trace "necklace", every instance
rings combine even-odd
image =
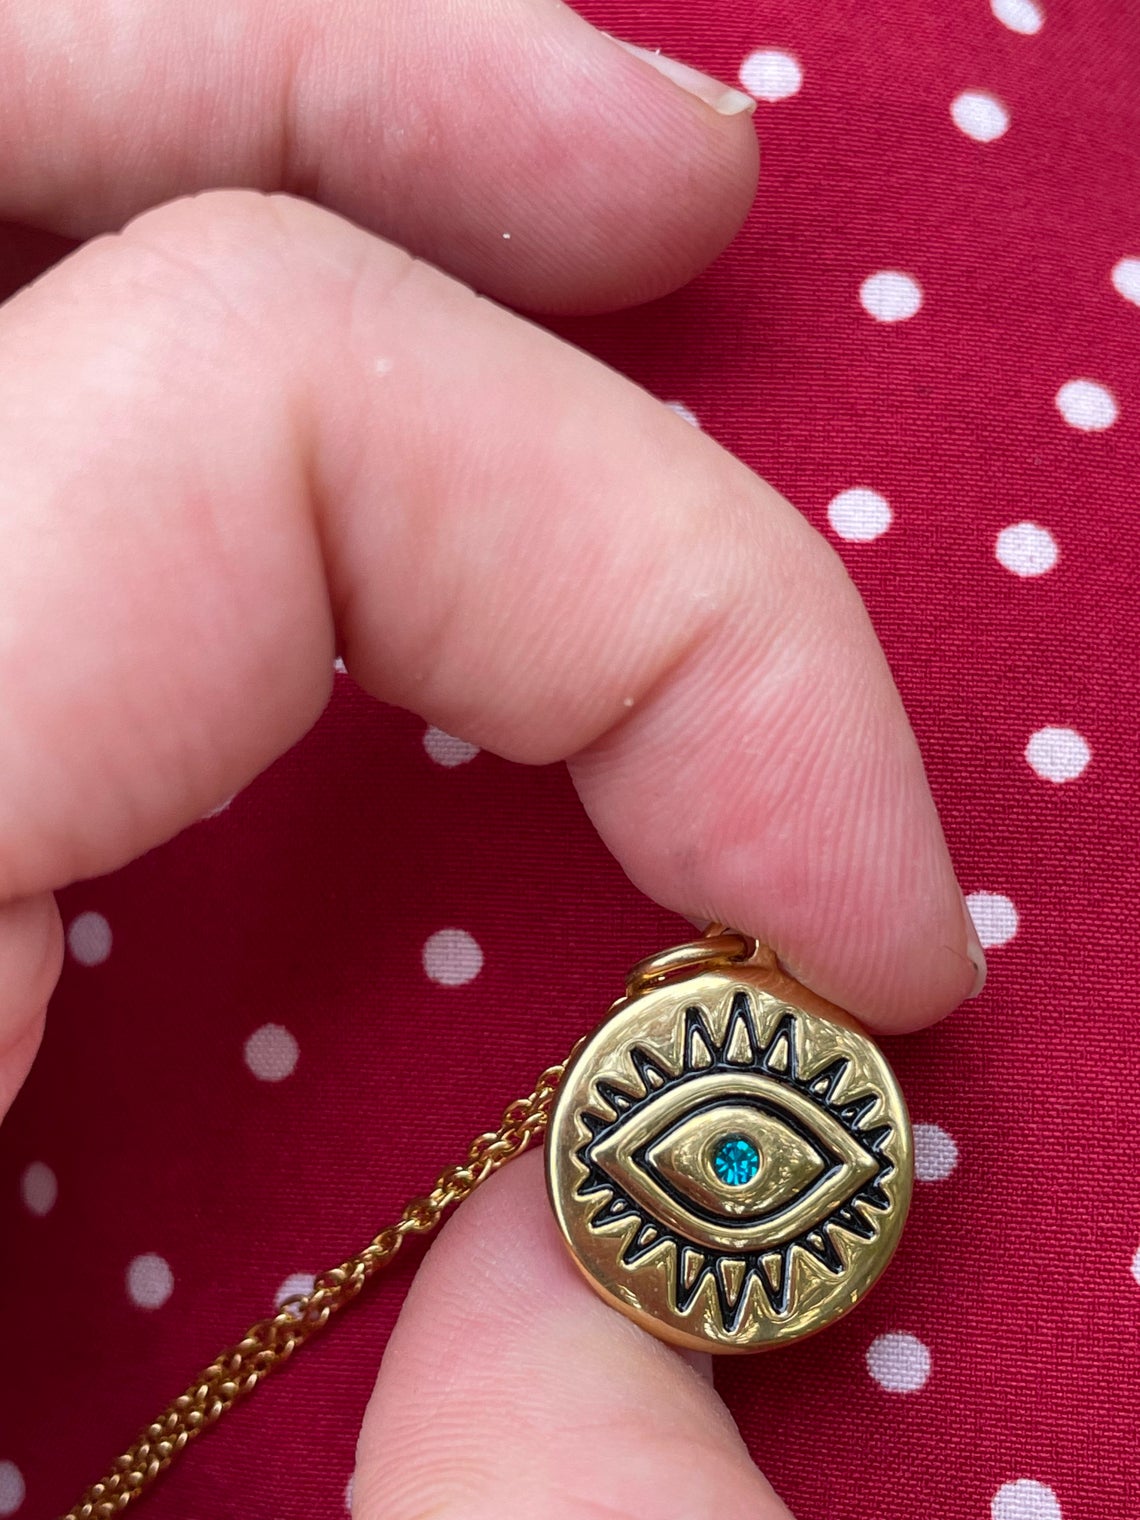
[[[311,1292],[287,1301],[205,1368],[62,1519],[108,1520],[139,1499],[184,1448],[291,1357],[396,1256],[407,1236],[431,1234],[452,1207],[547,1131],[546,1170],[550,1201],[565,1243],[588,1281],[613,1307],[672,1344],[713,1352],[749,1352],[802,1339],[848,1312],[877,1280],[895,1249],[909,1205],[913,1175],[912,1139],[905,1102],[884,1056],[851,1016],[812,993],[782,971],[773,952],[744,935],[713,923],[701,939],[658,953],[631,969],[624,992],[595,1032],[578,1043],[565,1062],[544,1070],[531,1093],[507,1105],[498,1128],[474,1138],[463,1161],[442,1171],[430,1192],[413,1200],[359,1252],[317,1278]]]

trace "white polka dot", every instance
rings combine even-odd
[[[347,668],[342,657],[337,656],[334,660],[333,668],[335,673],[340,674],[347,674]]]
[[[448,768],[455,768],[472,760],[480,751],[478,746],[465,740],[454,737],[437,728],[429,726],[423,736],[423,745],[428,755],[441,766]]]
[[[923,295],[920,285],[913,277],[901,271],[883,270],[870,275],[860,287],[860,300],[864,308],[875,320],[886,323],[896,323],[913,317],[922,305]]]
[[[847,541],[860,542],[871,541],[886,532],[892,521],[891,509],[886,499],[874,490],[856,487],[845,490],[832,499],[827,510],[829,522],[837,536]]]
[[[957,1163],[958,1153],[955,1141],[945,1130],[934,1124],[916,1124],[913,1131],[915,1176],[922,1182],[943,1181],[953,1170]]]
[[[344,1497],[344,1506],[346,1511],[351,1515],[353,1501],[354,1475],[349,1477],[345,1488]]]
[[[1140,1246],[1138,1246],[1131,1265],[1131,1272],[1134,1280],[1140,1287]]]
[[[173,1275],[166,1259],[156,1254],[148,1253],[136,1257],[130,1262],[127,1272],[127,1291],[132,1302],[140,1308],[153,1309],[162,1306],[169,1298],[173,1290]]]
[[[994,97],[983,92],[967,91],[957,96],[951,104],[950,113],[955,124],[963,133],[975,141],[986,143],[996,140],[1008,130],[1010,119],[1006,108]]]
[[[991,0],[991,9],[996,19],[1014,32],[1024,35],[1034,35],[1040,30],[1044,20],[1043,12],[1033,0]]]
[[[94,966],[105,962],[110,954],[112,943],[112,932],[107,919],[97,912],[89,911],[80,914],[72,921],[67,931],[67,942],[69,950],[76,961],[85,966]]]
[[[11,1460],[2,1460],[0,1464],[0,1516],[6,1517],[16,1514],[23,1504],[26,1492],[24,1480],[20,1469]]]
[[[1020,1479],[1002,1485],[991,1502],[991,1520],[1063,1520],[1061,1507],[1054,1491],[1049,1486],[1032,1479]]]
[[[1111,272],[1112,283],[1117,292],[1125,299],[1140,306],[1140,257],[1124,257],[1114,266]]]
[[[756,98],[769,102],[776,102],[790,97],[800,90],[803,78],[800,64],[791,54],[775,50],[758,50],[747,56],[741,66],[739,77],[745,89]]]
[[[700,423],[695,413],[683,403],[678,401],[666,402],[669,409],[693,427],[700,428]]]
[[[966,899],[968,908],[981,944],[986,949],[1002,946],[1010,941],[1017,933],[1019,921],[1017,910],[1010,898],[1001,894],[982,891],[971,893]]]
[[[245,1063],[252,1073],[261,1080],[275,1082],[283,1080],[293,1073],[299,1057],[299,1047],[295,1038],[289,1030],[279,1024],[268,1023],[258,1028],[247,1038],[244,1048]]]
[[[927,1347],[913,1335],[902,1332],[880,1335],[869,1346],[866,1356],[868,1370],[872,1378],[887,1391],[905,1393],[917,1391],[925,1385],[931,1373],[931,1358]]]
[[[1006,527],[998,534],[995,545],[995,555],[1002,566],[1019,577],[1030,578],[1045,574],[1056,565],[1059,555],[1057,543],[1049,531],[1036,523],[1024,521]]]
[[[1044,727],[1031,735],[1026,747],[1025,757],[1030,766],[1042,779],[1058,783],[1070,781],[1080,776],[1090,762],[1091,750],[1086,740],[1074,730],[1061,727]]]
[[[483,954],[475,939],[465,930],[447,928],[430,935],[423,948],[423,966],[429,978],[445,986],[458,986],[468,983],[478,975],[483,965]]]
[[[58,1185],[55,1173],[48,1165],[42,1162],[33,1162],[26,1167],[22,1175],[20,1184],[23,1201],[28,1210],[35,1215],[42,1217],[47,1215],[55,1205],[58,1195]]]
[[[315,1285],[315,1275],[299,1272],[290,1275],[283,1281],[278,1290],[274,1301],[277,1306],[288,1304],[301,1297],[311,1294]]]
[[[1105,386],[1087,379],[1075,379],[1062,385],[1055,398],[1055,403],[1064,420],[1072,426],[1083,431],[1102,431],[1112,426],[1118,418],[1118,409],[1114,396]]]

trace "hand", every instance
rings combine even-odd
[[[800,978],[881,1029],[917,1028],[974,991],[982,965],[904,713],[861,603],[837,559],[785,500],[632,384],[405,254],[383,235],[512,304],[552,311],[600,310],[660,295],[691,277],[737,229],[754,190],[755,144],[742,97],[632,54],[548,0],[500,0],[488,7],[280,4],[98,3],[12,0],[0,18],[1,214],[84,236],[129,226],[85,246],[0,310],[0,668],[6,715],[0,745],[0,1098],[6,1106],[30,1063],[61,954],[53,888],[116,867],[192,822],[248,781],[316,720],[328,696],[336,648],[364,687],[502,755],[531,763],[567,757],[587,810],[637,885],[693,919],[722,918],[769,941]],[[362,1437],[356,1513],[366,1520],[495,1513],[774,1516],[785,1512],[752,1467],[711,1387],[687,1364],[604,1307],[574,1275],[553,1235],[532,1161],[523,1160],[463,1208],[427,1261],[394,1339]],[[511,1310],[465,1290],[470,1274],[510,1275]],[[214,184],[290,190],[310,201],[233,189],[147,207]]]

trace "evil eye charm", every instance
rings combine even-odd
[[[547,1183],[558,1224],[579,1266],[602,1296],[649,1331],[682,1347],[725,1352],[754,1351],[809,1335],[853,1308],[883,1271],[899,1239],[913,1187],[912,1139],[904,1099],[882,1054],[851,1018],[790,980],[764,952],[734,961],[698,948],[745,943],[737,936],[723,935],[658,956],[572,1059],[554,1101],[547,1143]]]

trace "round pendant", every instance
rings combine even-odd
[[[749,1352],[803,1338],[842,1316],[860,1300],[884,1269],[899,1239],[913,1187],[912,1140],[905,1102],[886,1060],[853,1019],[787,977],[764,952],[745,964],[703,963],[679,980],[668,975],[670,955],[683,967],[697,960],[695,944],[657,958],[663,975],[633,974],[629,994],[573,1056],[554,1101],[547,1140],[547,1183],[559,1226],[577,1263],[600,1294],[647,1330],[677,1345],[708,1351]]]

